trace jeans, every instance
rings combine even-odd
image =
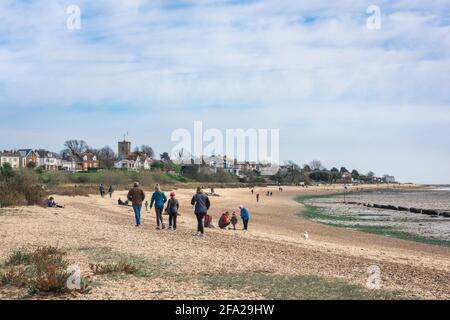
[[[159,208],[155,206],[156,218],[157,225],[159,228],[160,224],[163,224],[163,216],[162,218],[163,207]]]
[[[196,213],[197,220],[198,224],[198,232],[202,233],[203,235],[204,233],[204,225],[203,220],[206,214],[207,213]]]
[[[171,214],[173,213],[169,213],[169,226],[171,226],[175,231],[176,227],[177,215],[178,215],[177,213]]]
[[[248,225],[249,219],[245,220],[243,220],[244,228],[244,230],[248,230]]]
[[[136,225],[140,225],[140,217],[141,205],[133,205],[133,209],[135,214],[136,224]]]

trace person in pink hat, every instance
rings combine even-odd
[[[179,206],[179,202],[178,201],[175,197],[175,193],[171,191],[170,195],[170,199],[168,200],[166,210],[169,215],[169,225],[168,229],[171,230],[176,230],[176,224]]]

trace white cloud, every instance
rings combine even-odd
[[[82,28],[79,32],[66,30],[66,7],[74,1],[32,1],[22,2],[7,0],[0,3],[0,108],[11,106],[25,117],[28,111],[45,107],[44,115],[51,115],[54,107],[57,121],[65,122],[58,110],[69,107],[72,112],[81,106],[92,109],[90,113],[74,117],[84,123],[83,127],[91,124],[108,133],[108,138],[98,137],[99,142],[110,143],[113,132],[109,124],[97,120],[112,111],[110,122],[121,124],[136,121],[135,113],[139,112],[147,122],[172,116],[159,110],[173,110],[186,115],[169,124],[175,127],[199,118],[231,128],[237,123],[254,127],[285,127],[291,142],[300,131],[289,124],[298,121],[322,137],[322,142],[333,138],[332,125],[321,126],[316,119],[341,125],[344,118],[352,133],[359,128],[354,122],[365,120],[372,122],[371,134],[376,135],[375,122],[382,128],[403,128],[408,132],[417,128],[449,125],[450,108],[450,20],[447,13],[450,6],[447,1],[435,1],[424,4],[420,1],[378,1],[382,11],[382,30],[376,31],[366,29],[366,9],[371,1],[362,1],[355,5],[354,1],[258,1],[232,6],[226,1],[186,1],[190,6],[168,8],[168,1],[92,1],[82,0],[75,1],[82,9]],[[110,105],[129,107],[130,113],[109,110]],[[167,130],[162,122],[151,124],[157,130]],[[303,153],[290,151],[288,157],[303,158]],[[1,131],[11,128],[4,120],[0,120]],[[341,138],[351,142],[352,135],[343,133]],[[166,135],[160,148],[169,143],[170,134]],[[335,158],[346,157],[341,151],[335,150]],[[26,135],[16,140],[26,143]],[[236,115],[241,115],[245,121],[236,120]],[[155,136],[146,129],[146,135]],[[396,145],[395,138],[389,144]]]

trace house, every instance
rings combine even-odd
[[[352,174],[349,172],[344,172],[341,177],[342,181],[342,182],[347,183],[349,183],[353,181]]]
[[[64,155],[62,158],[61,169],[65,171],[74,172],[78,171],[77,170],[77,163],[76,158],[70,155]]]
[[[19,153],[20,157],[20,167],[24,168],[29,167],[37,167],[39,164],[39,156],[36,152],[31,149],[21,149],[17,151]]]
[[[150,170],[153,160],[145,154],[144,154],[133,153],[128,156],[123,156],[118,159],[119,160],[114,163],[114,167],[117,169],[124,169],[133,171],[136,170]]]
[[[39,161],[37,166],[43,168],[44,170],[53,171],[59,170],[60,166],[61,168],[62,161],[61,157],[56,153],[52,152],[42,149],[35,151],[38,155]]]
[[[99,168],[99,162],[97,156],[94,154],[89,152],[85,152],[77,155],[73,155],[73,157],[76,162],[76,171],[83,171],[94,170]]]
[[[393,176],[388,175],[384,175],[383,180],[386,183],[395,183],[396,181],[395,177]]]
[[[2,153],[0,153],[0,166],[2,166],[7,163],[10,164],[13,169],[17,169],[20,168],[20,155],[18,152],[12,151],[5,151]]]
[[[276,175],[280,168],[280,166],[275,164],[274,165],[270,164],[263,164],[265,165],[260,164],[259,169],[260,175],[264,177],[268,177],[271,176]]]

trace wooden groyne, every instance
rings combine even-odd
[[[450,211],[446,211],[431,209],[416,208],[412,207],[411,208],[400,206],[377,204],[366,203],[358,202],[348,201],[344,203],[346,204],[364,206],[370,208],[375,208],[380,209],[400,211],[405,212],[409,212],[417,214],[422,214],[432,216],[441,216],[446,218],[450,218]]]

